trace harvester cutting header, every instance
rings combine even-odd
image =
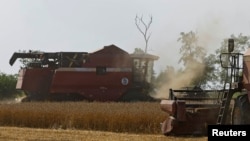
[[[26,101],[42,101],[46,100],[50,101],[59,100],[77,100],[100,101],[122,101],[145,100],[152,100],[148,93],[150,89],[151,78],[153,73],[153,67],[154,61],[158,59],[158,56],[143,53],[141,54],[130,54],[114,45],[106,46],[104,48],[92,53],[82,52],[33,52],[23,53],[17,52],[13,54],[9,62],[12,66],[17,59],[30,59],[29,63],[25,67],[20,69],[16,88],[24,91],[27,96]]]

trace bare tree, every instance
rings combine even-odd
[[[148,31],[152,23],[152,19],[153,19],[151,15],[150,18],[150,19],[148,23],[147,23],[143,20],[143,16],[139,17],[136,15],[135,19],[135,23],[137,27],[137,28],[143,36],[146,44],[145,47],[145,53],[147,53],[148,46],[148,42],[151,35],[151,33],[148,33]]]

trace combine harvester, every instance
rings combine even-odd
[[[227,72],[227,78],[225,81],[224,88],[221,90],[212,90],[190,89],[183,89],[179,90],[169,89],[169,98],[161,101],[160,106],[163,111],[167,113],[167,118],[161,125],[161,130],[164,135],[207,135],[207,125],[221,125],[230,124],[234,125],[245,124],[250,124],[250,49],[247,50],[245,54],[237,53],[233,53],[234,47],[234,40],[229,38],[228,47],[228,53],[222,53],[220,56],[221,67],[225,68]]]
[[[77,101],[81,100],[94,101],[149,101],[154,99],[149,94],[151,87],[151,80],[153,73],[153,67],[154,61],[158,59],[158,57],[153,55],[143,53],[141,54],[130,54],[114,45],[110,45],[92,53],[82,52],[31,52],[25,53],[15,52],[10,59],[9,64],[13,65],[17,59],[28,59],[28,65],[20,69],[16,88],[25,92],[27,96],[23,101],[63,101],[72,100]]]

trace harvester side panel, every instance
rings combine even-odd
[[[17,89],[20,89],[26,91],[24,92],[38,93],[42,93],[46,92],[47,93],[50,87],[52,75],[53,75],[53,70],[52,70],[48,68],[35,68],[29,69],[28,68],[20,70],[18,78],[17,87],[16,85]]]
[[[105,72],[98,74],[98,73],[95,68],[59,68],[55,73],[52,83],[50,91],[52,93],[77,93],[84,96],[86,98],[92,100],[99,100],[103,101],[112,100],[114,101],[121,97],[123,93],[127,92],[126,91],[130,86],[132,74],[131,73],[131,69],[129,68],[123,68],[125,69],[117,68],[107,68],[106,67]]]

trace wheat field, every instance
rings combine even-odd
[[[4,103],[0,104],[0,140],[27,141],[25,140],[35,141],[39,140],[46,141],[52,140],[55,141],[60,140],[64,141],[93,140],[91,141],[100,140],[136,140],[140,141],[155,140],[171,140],[180,141],[207,140],[206,136],[198,138],[196,137],[167,137],[163,135],[160,130],[160,123],[164,121],[167,116],[167,114],[160,109],[160,103],[156,102],[146,102],[124,103],[118,103],[112,102],[108,103],[94,102],[29,102],[27,103]]]
[[[35,128],[62,129],[79,129],[90,130],[105,131],[118,132],[141,133],[160,134],[160,123],[166,118],[167,114],[161,111],[159,103],[155,102],[147,102],[125,103],[117,103],[113,102],[109,103],[93,102],[30,102],[28,103],[2,104],[0,106],[0,126],[30,127]]]

